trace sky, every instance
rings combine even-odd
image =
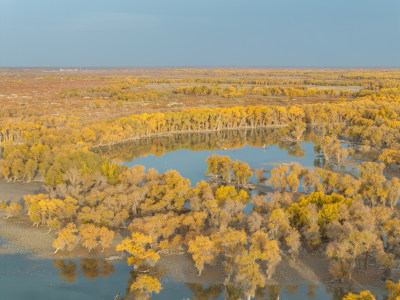
[[[140,0],[0,0],[0,67],[400,67],[400,0]]]

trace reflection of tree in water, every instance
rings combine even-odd
[[[303,157],[304,155],[301,147],[301,143],[294,143],[284,139],[288,137],[286,133],[278,128],[255,128],[257,129],[239,130],[230,130],[214,132],[209,132],[179,133],[166,136],[161,136],[149,138],[144,138],[125,143],[118,144],[111,147],[106,147],[97,150],[100,151],[108,157],[120,161],[130,161],[151,154],[160,157],[166,153],[186,149],[194,151],[212,151],[220,149],[230,149],[243,148],[246,144],[253,147],[266,147],[264,146],[278,145],[281,149],[290,150],[290,155],[297,157]],[[300,139],[309,142],[313,141],[320,136],[312,130],[308,128]]]
[[[263,286],[265,287],[258,287],[255,294],[255,298],[253,299],[260,300],[268,299],[268,297],[267,286]]]
[[[288,150],[288,155],[298,158],[305,157],[305,152],[303,148],[302,147],[301,143],[292,143]]]
[[[311,299],[315,298],[316,296],[316,294],[317,286],[310,285],[309,287],[308,285],[308,290],[307,297]]]
[[[166,270],[157,267],[149,269],[143,267],[139,267],[139,268],[130,272],[130,276],[126,290],[126,296],[121,300],[151,299],[151,295],[153,292],[158,294],[158,293],[162,288],[160,281],[162,276],[166,275]]]
[[[114,268],[112,264],[106,261],[94,259],[81,259],[80,268],[84,277],[92,280],[96,279],[100,275],[105,278],[106,278],[112,274],[114,274]],[[77,267],[77,263],[73,261],[57,260],[53,260],[54,267],[59,270],[59,279],[68,283],[69,284],[73,283],[78,277]]]
[[[242,299],[242,296],[244,296],[243,292],[241,288],[233,284],[227,284],[225,287],[225,299],[232,299],[230,300],[238,299]]]
[[[330,287],[326,287],[326,293],[332,295],[332,300],[339,300],[343,299],[343,297],[349,292],[347,292],[342,288],[335,287],[335,288]]]
[[[258,287],[256,291],[255,298],[257,300],[278,300],[280,299],[280,295],[283,288],[282,286],[278,285],[267,285],[263,287]],[[231,299],[229,300],[237,299],[241,299],[245,296],[241,288],[232,284],[228,284],[226,287],[225,292],[225,299]],[[207,299],[209,298],[204,298]]]
[[[78,277],[77,269],[77,265],[76,263],[72,261],[68,261],[68,263],[64,260],[53,260],[53,265],[54,263],[55,268],[59,270],[59,279],[69,284],[72,284]]]
[[[330,171],[342,173],[348,173],[346,166],[340,163],[339,164],[330,162],[331,161],[327,161],[322,157],[316,157],[318,158],[314,159],[314,167],[317,168],[324,169]],[[355,173],[351,171],[349,171],[352,173]]]
[[[81,263],[80,268],[84,277],[93,280],[97,279],[100,275],[106,279],[109,275],[114,274],[114,269],[113,265],[109,262],[101,260],[93,259],[81,259]]]
[[[268,290],[269,298],[267,299],[272,300],[278,300],[280,298],[280,294],[282,290],[282,286],[278,285],[270,285],[269,287],[268,285]]]
[[[110,263],[106,261],[101,261],[100,264],[101,269],[100,273],[103,278],[106,278],[111,275],[114,274],[114,266]]]
[[[291,285],[287,285],[286,287],[285,285],[285,289],[288,294],[292,296],[295,296],[297,294],[298,290],[298,286]]]
[[[84,277],[93,280],[97,279],[100,273],[99,262],[98,260],[94,259],[81,259],[81,263],[80,268]]]
[[[194,294],[191,299],[194,300],[205,300],[216,299],[219,297],[223,290],[223,286],[222,284],[214,285],[210,285],[206,288],[201,284],[189,283],[185,283],[185,284]]]

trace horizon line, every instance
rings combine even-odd
[[[194,66],[196,65],[190,66],[191,65],[185,66],[99,66],[81,66],[76,66],[0,66],[0,70],[9,69],[52,69],[50,70],[58,69],[60,70],[65,69],[69,70],[74,69],[74,70],[91,69],[400,69],[400,66],[250,66],[252,65],[246,66]]]

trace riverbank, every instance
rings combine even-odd
[[[385,283],[382,279],[383,271],[372,261],[369,266],[367,273],[354,271],[352,280],[341,283],[332,281],[332,276],[329,272],[329,261],[322,252],[315,254],[302,254],[295,260],[284,255],[281,262],[277,266],[275,274],[271,280],[267,280],[266,285],[322,286],[339,287],[354,291],[369,290],[375,294],[386,295]],[[25,215],[13,218],[7,219],[0,218],[0,236],[8,240],[0,244],[0,254],[21,254],[28,255],[32,259],[77,259],[87,258],[103,260],[115,256],[122,260],[120,252],[115,251],[115,246],[123,239],[123,235],[118,231],[111,247],[102,252],[100,246],[90,252],[79,245],[73,252],[60,251],[55,255],[51,244],[55,238],[55,232],[47,233],[48,229],[32,227]],[[222,261],[217,261],[212,265],[206,265],[202,275],[198,276],[190,255],[184,254],[180,255],[162,256],[156,266],[164,269],[175,281],[204,284],[223,284],[225,277],[224,267]],[[400,269],[394,269],[392,273],[392,280],[397,282],[400,278]]]
[[[37,181],[25,182],[11,182],[0,180],[0,202],[15,202],[23,205],[23,198],[25,195],[42,193],[46,193],[45,184],[42,182]]]

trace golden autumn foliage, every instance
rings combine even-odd
[[[375,300],[375,297],[368,291],[364,291],[359,294],[355,294],[351,293],[347,294],[343,299],[344,300]]]
[[[147,236],[137,232],[133,232],[130,238],[124,239],[121,243],[117,245],[116,250],[119,251],[124,251],[128,252],[131,256],[127,260],[128,265],[139,265],[145,262],[150,263],[150,264],[155,262],[161,257],[153,250],[149,248],[149,244],[153,243],[153,239],[149,236]]]
[[[215,258],[216,249],[213,241],[208,237],[199,235],[195,239],[190,241],[188,245],[188,252],[192,254],[192,257],[195,263],[195,266],[198,270],[200,276],[204,268],[204,264],[210,264]]]
[[[78,240],[75,234],[78,231],[75,225],[71,223],[68,223],[65,228],[61,229],[58,233],[57,237],[54,242],[52,246],[56,249],[54,253],[56,253],[60,250],[65,250],[72,251],[75,247],[78,242]]]

